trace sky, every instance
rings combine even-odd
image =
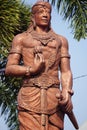
[[[80,40],[79,42],[73,38],[72,30],[73,29],[69,28],[69,23],[65,21],[63,21],[62,16],[60,16],[57,12],[57,11],[56,7],[52,7],[52,13],[51,26],[54,31],[58,34],[62,35],[67,38],[69,45],[69,52],[71,56],[71,68],[73,75],[73,84],[74,96],[72,97],[73,107],[74,107],[73,110],[78,122],[79,126],[82,126],[87,120],[87,95],[86,97],[87,91],[87,73],[87,53],[87,39],[83,40],[85,39]],[[64,126],[65,126],[64,130],[75,130],[75,129],[66,115],[65,118]],[[0,130],[8,130],[7,125],[5,125],[4,121],[4,117],[1,117],[0,120]],[[38,0],[25,0],[25,3],[31,5],[32,5]]]

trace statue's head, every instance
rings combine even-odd
[[[40,2],[36,2],[32,7],[32,21],[34,29],[35,29],[37,25],[42,24],[44,26],[48,26],[46,27],[50,28],[50,24],[51,14],[51,6],[49,2],[39,1]]]

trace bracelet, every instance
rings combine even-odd
[[[30,68],[32,67],[28,66],[26,69],[26,73],[25,74],[26,76],[30,76]]]
[[[74,92],[72,89],[67,91],[69,92],[68,93],[72,96],[73,96]]]

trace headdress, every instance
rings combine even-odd
[[[35,14],[37,12],[38,8],[43,7],[44,8],[48,8],[50,11],[51,13],[51,6],[49,2],[41,1],[37,2],[32,6],[32,13]]]

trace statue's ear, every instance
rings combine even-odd
[[[33,26],[34,30],[36,28],[36,24],[35,19],[33,14],[31,18],[31,19]]]

